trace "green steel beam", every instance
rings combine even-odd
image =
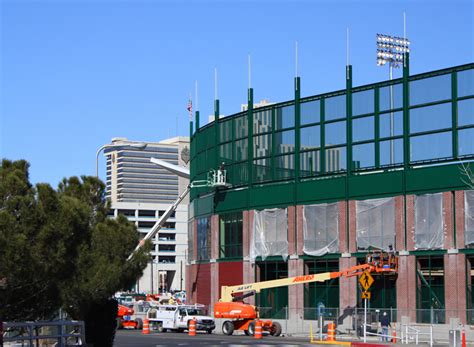
[[[294,104],[295,112],[295,141],[294,164],[294,168],[295,182],[299,182],[300,178],[300,145],[301,141],[300,136],[301,117],[300,100],[301,93],[300,92],[300,77],[295,77],[295,89],[294,93],[295,97],[295,106]]]
[[[195,124],[196,134],[199,130],[199,119],[200,121],[199,116],[199,111],[196,111],[195,114]]]
[[[248,142],[247,146],[248,152],[247,156],[248,158],[248,165],[247,169],[248,173],[248,187],[251,188],[253,184],[253,88],[248,88],[248,98],[247,121],[247,125],[248,129],[247,133],[248,137]]]
[[[458,132],[457,127],[458,119],[457,121],[458,116],[457,95],[457,72],[453,71],[451,74],[451,83],[452,99],[451,103],[452,103],[452,151],[453,158],[457,159],[459,154],[458,147]]]
[[[217,169],[220,165],[219,160],[219,139],[220,135],[219,128],[219,122],[220,122],[219,118],[220,112],[220,108],[219,99],[216,99],[215,102],[214,123],[215,139],[214,138],[215,157],[213,169]],[[210,169],[212,168],[207,168]]]
[[[378,168],[380,167],[380,126],[379,105],[379,88],[375,88],[374,93],[374,124],[375,130],[374,128],[375,142],[375,167]]]

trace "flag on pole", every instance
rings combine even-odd
[[[188,101],[187,109],[189,113],[190,120],[192,120],[192,101],[190,97]]]

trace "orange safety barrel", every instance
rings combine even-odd
[[[143,334],[150,334],[149,321],[148,319],[145,319],[143,323],[142,335]]]
[[[336,340],[335,335],[335,324],[332,322],[331,321],[328,325],[327,340],[328,341],[334,341]]]
[[[196,336],[196,319],[194,318],[190,320],[189,323],[188,335],[191,336]]]
[[[260,320],[256,320],[255,325],[255,330],[254,335],[255,339],[262,339],[262,324]]]

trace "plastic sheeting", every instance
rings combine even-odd
[[[383,249],[388,249],[389,244],[390,245],[395,248],[395,202],[394,198],[383,198],[360,201],[356,201],[356,240],[358,249],[366,249],[370,248]]]
[[[439,249],[443,248],[444,242],[443,204],[443,194],[440,193],[433,194],[419,195],[415,196],[415,224],[414,243],[415,249]]]
[[[474,246],[474,190],[465,191],[464,198],[465,196],[465,245],[467,246],[469,245]]]
[[[252,239],[250,246],[250,258],[253,263],[257,257],[261,257],[263,261],[269,256],[282,256],[286,262],[288,255],[288,236],[287,209],[268,209],[260,211],[255,211],[254,217]]]
[[[304,236],[303,253],[313,256],[321,256],[328,253],[334,253],[339,251],[338,215],[339,210],[337,203],[328,204],[308,205],[303,206],[303,230]]]

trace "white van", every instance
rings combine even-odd
[[[215,328],[215,322],[213,318],[206,315],[204,305],[162,305],[152,306],[147,312],[147,318],[150,323],[150,328],[160,332],[169,330],[181,332],[188,329],[189,321],[194,318],[196,321],[196,330],[203,330],[210,334]]]

